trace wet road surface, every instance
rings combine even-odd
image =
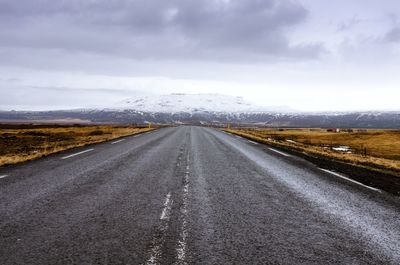
[[[349,181],[329,169],[321,169],[304,160],[277,150],[214,129],[188,126],[162,129],[145,134],[73,150],[21,165],[0,169],[0,264],[400,264],[400,200],[384,192]]]

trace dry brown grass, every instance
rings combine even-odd
[[[13,164],[34,159],[58,152],[73,148],[101,142],[139,133],[154,129],[141,128],[130,126],[75,126],[68,127],[58,127],[19,129],[0,129],[0,166],[8,164]]]
[[[400,130],[371,130],[360,132],[356,130],[353,132],[339,132],[341,133],[328,132],[324,129],[250,129],[231,129],[226,131],[244,136],[260,142],[308,153],[309,154],[363,166],[400,172]],[[341,146],[341,145],[350,146],[352,153],[339,152],[332,150],[332,147]],[[286,140],[295,141],[290,143]]]

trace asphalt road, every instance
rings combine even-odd
[[[325,171],[302,159],[213,129],[194,127],[163,128],[146,134],[73,150],[21,165],[0,169],[0,264],[299,264],[400,264],[400,200],[384,192],[349,181],[344,176]]]

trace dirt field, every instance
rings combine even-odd
[[[0,125],[0,166],[17,163],[41,157],[72,148],[105,141],[110,140],[124,136],[131,135],[151,130],[153,129],[130,126],[69,126],[47,125],[34,126],[30,125]]]
[[[355,164],[382,169],[394,170],[400,172],[400,130],[349,130],[337,132],[325,129],[230,129],[228,131],[260,141],[275,145],[309,153],[313,155],[321,156]]]

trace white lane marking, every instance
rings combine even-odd
[[[178,242],[178,247],[176,248],[177,254],[178,263],[176,264],[181,264],[185,265],[187,264],[186,259],[187,245],[188,231],[187,227],[188,225],[188,218],[189,196],[189,183],[190,161],[190,157],[188,153],[187,158],[187,162],[186,171],[184,179],[183,193],[182,198],[183,196],[183,205],[181,211],[182,216],[181,233],[180,238]]]
[[[258,143],[250,140],[248,140],[248,142],[254,144],[258,145]]]
[[[7,177],[9,175],[2,175],[1,174],[0,179]]]
[[[95,149],[93,148],[89,149],[88,149],[77,153],[62,157],[61,159],[66,159],[79,155],[89,152],[93,151]]]
[[[349,178],[343,175],[326,169],[321,168],[319,169],[325,172],[329,173],[338,177],[346,180],[356,184],[364,187],[371,190],[376,191],[381,193],[381,190],[380,190],[376,188],[371,187],[359,182]]]
[[[169,218],[171,209],[172,207],[171,193],[168,193],[166,197],[166,199],[164,203],[164,207],[160,217],[160,220],[165,220]]]
[[[277,153],[287,157],[288,157],[292,156],[288,154],[277,150],[272,148],[269,148],[269,150],[270,150]]]
[[[164,203],[162,212],[160,216],[160,220],[162,221],[161,227],[160,225],[159,230],[161,233],[161,238],[159,235],[153,238],[153,246],[151,250],[151,254],[149,258],[146,263],[146,265],[152,265],[159,264],[159,260],[161,256],[161,249],[165,241],[165,234],[168,228],[170,216],[171,214],[172,204],[173,202],[171,198],[171,193],[169,192],[166,196],[165,202]]]
[[[121,139],[116,141],[115,141],[110,144],[116,144],[126,140],[127,139]]]

